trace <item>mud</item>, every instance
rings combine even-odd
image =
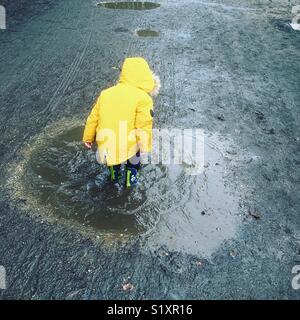
[[[160,5],[160,4],[153,2],[148,2],[131,1],[127,2],[100,2],[96,5],[99,7],[108,8],[106,9],[125,10],[148,10],[155,9],[161,6]]]
[[[16,2],[0,1],[7,9],[8,29],[0,32],[1,55],[0,60],[1,135],[0,162],[1,187],[0,202],[0,264],[6,268],[7,289],[0,291],[1,298],[50,299],[100,299],[117,298],[132,299],[299,298],[299,293],[291,287],[293,265],[299,264],[299,232],[300,228],[298,191],[299,181],[299,83],[300,71],[299,32],[288,28],[293,3],[261,1],[162,1],[156,10],[110,10],[96,6],[94,1],[23,1]],[[162,79],[162,91],[155,101],[155,128],[202,128],[205,133],[205,166],[203,174],[196,176],[185,175],[184,166],[144,165],[139,185],[136,189],[115,194],[108,180],[106,168],[97,164],[94,151],[85,151],[80,142],[84,123],[93,102],[101,90],[115,83],[118,78],[120,65],[125,57],[143,55]],[[138,37],[132,30],[159,30],[159,37]],[[124,292],[122,283],[129,277],[134,289]],[[133,3],[130,8],[143,8]]]
[[[137,30],[136,33],[139,37],[157,37],[159,36],[159,32],[154,30],[148,29],[139,29],[141,30]]]

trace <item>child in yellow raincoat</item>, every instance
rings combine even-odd
[[[95,103],[86,123],[83,137],[83,141],[86,147],[90,149],[95,141],[98,146],[98,155],[102,163],[106,163],[110,170],[112,183],[119,183],[124,167],[125,173],[126,186],[129,187],[137,183],[138,171],[140,167],[140,153],[147,153],[151,151],[152,146],[153,101],[151,95],[157,94],[160,86],[158,78],[154,75],[145,59],[139,57],[125,59],[122,69],[119,81],[116,85],[105,90],[103,90]]]

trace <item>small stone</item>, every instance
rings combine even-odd
[[[224,121],[225,119],[224,115],[221,114],[217,116],[217,119],[221,121]]]
[[[201,211],[201,215],[205,215],[210,216],[213,214],[213,210],[210,208],[206,208],[208,209],[205,209]]]
[[[131,291],[135,288],[134,287],[131,283],[128,282],[128,283],[123,284],[123,290],[126,291]]]
[[[251,211],[253,210],[249,210],[248,212],[250,216],[256,219],[257,220],[261,219],[261,214],[256,210]]]
[[[169,256],[169,253],[163,250],[162,251],[161,250],[159,254],[161,255],[159,256]]]
[[[229,253],[232,258],[235,258],[237,254],[234,250],[231,250],[230,253]]]
[[[255,111],[256,116],[259,120],[263,120],[265,116],[261,111]]]
[[[267,128],[263,129],[263,131],[267,134],[271,134],[271,135],[275,134],[275,130],[273,128],[269,129],[265,129]]]
[[[199,268],[200,267],[204,264],[200,261],[197,261],[196,264]]]

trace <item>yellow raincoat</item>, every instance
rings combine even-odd
[[[106,162],[107,166],[117,165],[127,160],[136,154],[139,149],[142,152],[150,152],[152,147],[152,129],[153,101],[149,93],[155,88],[155,80],[147,62],[142,58],[127,58],[124,62],[118,84],[101,92],[87,120],[83,138],[83,142],[97,142],[100,158],[102,162]]]

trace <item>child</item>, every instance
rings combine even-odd
[[[114,86],[102,91],[95,104],[87,120],[82,141],[89,150],[92,146],[93,142],[97,141],[99,159],[110,168],[111,180],[115,184],[120,182],[122,175],[122,167],[125,167],[125,172],[126,188],[136,184],[140,167],[140,154],[151,152],[152,145],[153,100],[149,94],[157,94],[160,86],[158,78],[154,75],[145,59],[141,58],[127,58],[124,62],[118,84]]]

